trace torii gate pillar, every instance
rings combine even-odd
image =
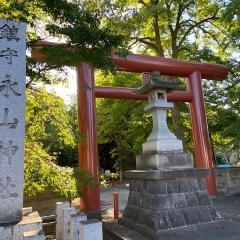
[[[216,195],[216,187],[215,176],[212,161],[212,155],[210,143],[208,127],[205,108],[202,84],[201,74],[198,70],[190,75],[187,79],[187,90],[193,93],[193,99],[190,103],[190,109],[191,123],[193,139],[194,150],[195,162],[197,168],[209,168],[211,172],[211,175],[206,177],[207,189],[210,195]]]
[[[83,144],[79,144],[79,166],[80,168],[88,171],[96,176],[96,182],[98,182],[98,165],[99,167],[98,158],[97,136],[96,117],[95,97],[94,88],[94,70],[89,67],[88,65],[83,63],[81,67],[77,69],[77,90],[78,112],[78,121],[79,131],[87,137],[84,140]],[[91,187],[84,187],[84,192],[85,196],[82,198],[80,198],[80,209],[85,212],[96,211],[94,212],[100,211],[100,191],[99,187],[89,188]]]

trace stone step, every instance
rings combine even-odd
[[[44,233],[41,229],[40,231],[34,231],[24,232],[23,236],[23,240],[44,240]]]

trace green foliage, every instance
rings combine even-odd
[[[222,21],[225,23],[229,23],[231,27],[229,32],[228,33],[230,42],[231,41],[239,50],[240,44],[239,38],[240,32],[239,24],[240,22],[240,1],[238,0],[230,0],[232,1],[227,1],[226,7],[224,12],[222,16]]]
[[[114,69],[115,67],[111,59],[112,52],[117,50],[117,49],[122,43],[124,38],[121,34],[111,31],[107,28],[101,25],[101,20],[96,12],[90,12],[84,8],[84,4],[79,3],[77,4],[64,0],[60,0],[56,1],[44,1],[42,8],[52,16],[52,21],[46,25],[46,29],[52,36],[64,36],[66,43],[53,48],[45,48],[41,50],[47,57],[48,62],[58,66],[67,65],[79,65],[79,62],[88,62],[92,67],[104,69]]]
[[[58,152],[67,147],[69,148],[75,145],[75,139],[71,129],[72,126],[70,120],[66,107],[62,99],[54,94],[47,92],[43,87],[35,88],[36,89],[28,88],[26,92],[26,123],[25,146],[25,180],[24,189],[27,194],[34,195],[43,191],[47,188],[50,188],[61,195],[73,198],[83,196],[82,188],[83,184],[93,185],[93,176],[84,171],[75,169],[59,167],[52,161],[53,152]]]
[[[75,147],[85,136],[79,136],[76,130],[76,123],[71,117],[76,109],[65,109],[60,99],[39,89],[33,90],[33,83],[38,82],[49,84],[66,81],[66,74],[55,76],[48,70],[53,69],[64,72],[63,65],[77,66],[81,61],[89,63],[91,66],[109,71],[116,70],[111,60],[111,53],[120,52],[124,57],[129,52],[124,48],[127,44],[129,49],[142,53],[188,60],[227,64],[230,70],[230,75],[227,81],[221,82],[204,82],[204,86],[208,121],[214,147],[218,154],[222,152],[227,156],[232,151],[238,151],[240,144],[240,137],[238,133],[240,126],[239,99],[240,95],[239,78],[240,66],[239,61],[230,59],[233,52],[239,48],[240,30],[239,26],[240,0],[222,1],[199,0],[195,1],[153,1],[145,0],[135,1],[131,0],[125,1],[119,0],[93,1],[41,0],[1,0],[0,5],[0,17],[27,22],[27,47],[31,47],[38,39],[45,39],[51,35],[59,39],[62,44],[55,48],[49,47],[41,49],[48,59],[48,63],[37,63],[28,57],[27,70],[27,85],[26,138],[26,163],[39,159],[46,160],[52,152],[62,152],[62,157],[72,151]],[[99,139],[102,143],[115,141],[115,146],[110,153],[117,158],[116,164],[120,164],[126,169],[134,167],[135,155],[141,152],[141,145],[148,135],[151,127],[150,116],[143,112],[144,102],[104,99],[99,99],[97,103],[98,111]],[[140,87],[140,79],[137,75],[119,74],[115,76],[99,77],[98,83],[102,85],[128,87]],[[189,114],[187,106],[183,104],[175,111],[181,110],[181,119],[178,114],[172,129],[178,129],[178,125],[186,130],[184,135],[187,141],[191,143],[191,127],[188,120]],[[41,177],[36,175],[37,183],[33,191],[43,189],[45,183]],[[45,176],[48,171],[43,168],[38,172]],[[191,151],[191,144],[187,150]]]
[[[223,156],[221,155],[216,155],[215,160],[216,160],[216,164],[218,165],[223,164],[227,164],[227,163]]]
[[[74,136],[72,135],[71,128],[70,120],[68,116],[66,107],[63,100],[59,97],[52,93],[47,92],[43,87],[37,88],[28,88],[26,92],[26,147],[30,141],[41,142],[45,148],[45,149],[49,148],[50,150],[53,146],[59,149],[66,145],[70,145],[74,144]]]
[[[101,174],[99,178],[101,186],[105,187],[109,185],[110,181],[115,180],[113,179],[117,179],[119,178],[119,174],[115,173],[103,173],[105,174]]]
[[[97,68],[101,68],[106,71],[116,69],[111,59],[112,52],[118,52],[119,48],[122,55],[128,53],[122,48],[124,37],[116,31],[112,31],[101,25],[101,19],[96,11],[88,11],[85,7],[82,1],[74,3],[73,1],[63,0],[53,1],[45,0],[31,0],[27,1],[23,0],[2,0],[0,3],[0,17],[17,21],[22,21],[27,23],[27,47],[28,49],[35,44],[37,40],[45,39],[49,36],[61,41],[61,45],[55,48],[43,48],[42,50],[46,55],[47,63],[38,63],[27,57],[27,82],[26,80],[27,94],[25,153],[26,162],[25,165],[25,190],[30,194],[35,194],[42,191],[48,186],[66,196],[74,197],[75,195],[82,196],[81,186],[90,184],[92,179],[82,171],[78,172],[69,169],[59,168],[55,165],[47,160],[55,152],[61,152],[65,154],[75,148],[83,136],[77,133],[75,126],[70,123],[71,118],[67,111],[62,99],[53,94],[48,93],[45,89],[35,85],[36,83],[53,84],[60,82],[66,83],[66,70],[63,65],[79,66],[80,62],[86,62],[91,66]],[[74,183],[81,187],[73,188]],[[49,71],[52,69],[56,70],[53,72]],[[82,181],[76,183],[78,179]]]
[[[24,171],[25,177],[24,190],[29,196],[33,196],[44,191],[46,189],[50,188],[54,192],[56,192],[61,195],[73,199],[77,197],[84,197],[83,186],[95,187],[99,185],[94,181],[95,177],[88,172],[78,168],[60,167],[55,164],[49,160],[44,160],[40,157],[38,158],[36,157],[31,160],[27,160],[25,164]]]
[[[240,162],[236,162],[238,163],[233,164],[233,167],[240,167]]]
[[[13,0],[2,0],[0,4],[0,17],[18,21],[22,21],[27,23],[27,47],[28,49],[34,45],[37,40],[45,39],[54,37],[61,44],[55,48],[45,46],[41,51],[46,55],[47,63],[38,63],[28,58],[27,71],[27,75],[31,78],[29,82],[43,81],[51,85],[51,79],[46,74],[49,69],[54,69],[63,72],[65,65],[72,66],[78,66],[82,62],[86,62],[95,68],[100,68],[106,71],[115,71],[115,66],[111,59],[113,51],[123,57],[128,54],[124,47],[124,36],[119,32],[107,28],[102,25],[102,20],[97,11],[89,11],[85,6],[84,1],[76,2],[64,0],[55,1],[43,0],[28,0],[30,1],[21,0],[17,1]],[[58,81],[63,80],[59,77]]]
[[[147,102],[141,101],[110,99],[97,99],[97,111],[98,133],[98,137],[99,143],[113,142],[115,145],[110,152],[113,158],[117,158],[113,167],[117,166],[121,166],[123,170],[135,168],[135,157],[137,154],[141,154],[142,148],[142,144],[146,139],[150,132],[151,126],[151,117],[143,111],[143,109]],[[141,79],[139,75],[137,75],[126,73],[117,73],[119,74],[106,76],[98,74],[96,84],[106,86],[115,86],[122,87],[127,86],[135,88],[141,86]]]
[[[172,58],[188,60],[195,60],[205,62],[220,63],[224,63],[234,50],[233,45],[229,40],[229,31],[231,28],[231,23],[219,21],[225,8],[224,1],[196,0],[198,1],[178,1],[180,0],[166,1],[162,0],[156,1],[140,0],[142,1],[116,1],[108,1],[100,2],[94,1],[95,7],[96,3],[105,13],[105,19],[104,23],[111,29],[117,29],[125,34],[127,40],[129,49],[139,53]],[[172,127],[178,139],[183,140],[184,150],[192,151],[192,147],[191,128],[189,124],[189,110],[186,104],[175,104],[172,113]],[[180,81],[176,78],[169,78],[173,81]],[[187,141],[185,149],[185,140]]]

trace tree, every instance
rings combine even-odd
[[[77,65],[81,62],[88,62],[92,67],[108,70],[114,69],[114,65],[110,59],[112,52],[117,51],[117,48],[122,46],[123,39],[124,39],[122,35],[113,30],[111,31],[107,28],[101,25],[101,19],[98,15],[98,11],[91,12],[87,10],[84,4],[84,1],[79,1],[76,3],[70,1],[64,0],[53,1],[43,0],[36,1],[32,0],[26,2],[22,0],[18,1],[11,0],[9,1],[4,0],[0,6],[2,11],[0,17],[27,22],[29,31],[27,35],[28,39],[28,46],[32,46],[36,40],[45,39],[48,37],[54,37],[62,40],[59,46],[53,48],[49,47],[44,48],[42,51],[46,56],[48,63],[47,70],[49,67],[54,68],[58,68],[67,65]]]
[[[58,167],[56,164],[56,156],[54,156],[54,151],[58,152],[63,148],[75,146],[75,137],[72,131],[72,127],[66,106],[61,98],[52,93],[47,92],[44,88],[37,87],[39,88],[28,88],[26,92],[26,123],[25,146],[25,168],[24,166],[25,180],[24,186],[26,194],[33,195],[41,192],[45,189],[50,187],[54,191],[66,196],[73,198],[78,196],[83,196],[83,192],[81,187],[83,183],[85,184],[93,186],[93,182],[94,176],[82,170]],[[80,181],[83,182],[77,186],[76,182]]]
[[[94,68],[101,68],[107,71],[113,71],[115,67],[111,60],[111,52],[118,52],[118,47],[122,47],[123,36],[101,25],[101,20],[96,12],[91,12],[86,9],[82,1],[74,3],[70,1],[64,0],[53,1],[43,0],[36,1],[32,0],[27,1],[3,0],[0,4],[1,13],[0,17],[18,21],[22,21],[27,23],[27,47],[28,49],[35,44],[37,40],[42,40],[52,36],[62,44],[54,48],[50,47],[46,47],[42,49],[42,53],[46,55],[47,63],[38,63],[27,57],[27,77],[26,81],[27,95],[27,111],[26,142],[25,185],[32,193],[36,193],[36,190],[42,191],[43,186],[49,185],[54,186],[52,183],[59,184],[58,181],[52,181],[49,175],[47,179],[45,173],[52,175],[61,174],[61,170],[57,171],[54,165],[50,164],[47,160],[54,149],[73,145],[76,142],[66,126],[68,117],[63,109],[61,99],[53,97],[44,91],[33,87],[35,83],[53,84],[57,82],[61,82],[66,79],[63,74],[65,70],[63,66],[68,65],[74,66],[78,65],[82,62],[86,62]],[[92,184],[90,173],[87,178],[90,181],[85,181],[83,177],[81,178],[84,184]],[[53,76],[51,69],[61,72],[60,76]],[[42,167],[35,178],[34,172],[37,166]],[[36,181],[36,185],[31,189],[29,183]],[[54,105],[56,103],[60,104],[61,107]],[[56,125],[57,121],[60,125]],[[49,136],[56,136],[53,138]]]
[[[208,89],[208,93],[205,98],[206,102],[209,124],[210,131],[212,138],[213,146],[216,152],[216,154],[221,155],[227,160],[229,161],[230,157],[235,153],[239,154],[238,153],[240,148],[240,139],[236,131],[240,128],[239,99],[240,94],[239,73],[239,62],[233,59],[229,63],[231,69],[228,80],[223,82],[205,82],[206,86],[205,89]]]
[[[206,61],[216,63],[223,63],[229,56],[232,50],[228,40],[228,31],[231,26],[227,23],[219,22],[225,6],[223,1],[198,0],[194,1],[177,0],[167,1],[161,0],[117,1],[109,1],[99,2],[98,6],[105,14],[105,24],[110,29],[119,29],[127,38],[129,49],[134,50],[140,53],[148,54],[163,57],[169,57],[177,59],[192,60],[200,59],[201,54],[201,61]],[[175,135],[185,143],[184,125],[180,114],[180,110],[185,109],[185,105],[175,103],[172,113],[172,121],[175,126]],[[96,6],[97,1],[89,2],[89,8]],[[173,78],[169,79],[173,81],[178,81],[181,79]],[[206,56],[200,52],[208,53]],[[222,56],[217,58],[215,56]]]
[[[58,165],[63,166],[74,167],[78,166],[78,145],[84,138],[78,130],[77,115],[77,99],[76,94],[73,94],[70,98],[70,103],[67,104],[66,109],[67,116],[68,120],[68,127],[70,130],[72,137],[73,135],[74,142],[71,144],[65,144],[63,147],[59,148],[58,146],[59,153],[58,151],[57,160]]]

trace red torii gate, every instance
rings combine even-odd
[[[206,178],[208,192],[212,195],[216,194],[216,189],[215,178],[212,161],[212,154],[208,130],[201,79],[205,79],[222,80],[226,78],[228,74],[228,68],[223,65],[203,63],[183,61],[179,60],[163,58],[132,54],[127,57],[127,59],[122,59],[117,56],[113,56],[113,61],[118,67],[119,71],[133,72],[137,73],[148,72],[155,70],[159,70],[162,75],[185,77],[187,78],[187,91],[183,92],[176,91],[167,95],[168,101],[177,102],[190,102],[190,107],[191,123],[193,135],[194,151],[196,167],[207,168],[211,169],[211,175]],[[98,159],[97,136],[96,118],[95,97],[114,98],[142,100],[147,99],[147,96],[137,96],[132,93],[133,89],[105,87],[95,87],[94,80],[94,69],[91,69],[87,64],[83,63],[77,70],[78,82],[77,80],[78,115],[79,131],[87,136],[85,144],[79,146],[79,167],[95,175],[98,175]],[[100,188],[84,188],[85,197],[80,199],[80,207],[83,212],[100,211]],[[58,44],[54,43],[39,41],[32,51],[32,58],[40,61],[44,61],[44,57],[36,50],[43,46],[53,46]],[[80,80],[88,85],[92,89],[91,91],[79,84]]]

